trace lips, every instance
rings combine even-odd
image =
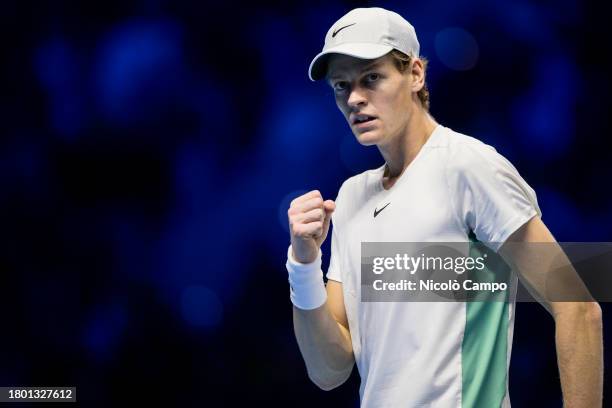
[[[351,115],[351,124],[355,125],[369,122],[377,118],[374,116],[363,114],[354,114],[356,115]]]

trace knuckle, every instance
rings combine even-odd
[[[301,218],[299,215],[301,214],[294,214],[289,217],[289,223],[292,225],[297,225],[301,223]]]

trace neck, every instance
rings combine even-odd
[[[386,162],[385,174],[384,175],[385,181],[392,181],[400,176],[413,160],[431,135],[437,124],[433,118],[425,110],[419,109],[411,117],[406,127],[395,137],[390,140],[388,144],[377,146]]]

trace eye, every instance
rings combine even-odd
[[[346,90],[348,85],[346,81],[338,81],[333,84],[333,88],[335,92],[342,92]]]
[[[369,83],[377,81],[379,78],[380,80],[380,74],[376,73],[370,73],[366,75],[365,80]]]

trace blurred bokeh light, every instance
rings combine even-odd
[[[289,241],[286,218],[289,202],[302,192],[317,189],[332,200],[345,178],[383,163],[375,147],[359,147],[335,104],[331,90],[325,83],[310,83],[306,71],[311,58],[320,50],[328,26],[353,7],[374,5],[367,2],[278,2],[110,1],[100,3],[82,2],[6,3],[0,16],[3,53],[0,170],[2,215],[2,302],[5,327],[2,336],[0,382],[4,385],[76,385],[83,406],[114,406],[120,403],[178,406],[241,406],[241,402],[285,406],[358,406],[358,373],[342,388],[326,394],[310,383],[293,336],[285,261]],[[433,116],[442,124],[485,141],[509,158],[538,193],[544,221],[560,241],[612,241],[610,133],[610,65],[603,49],[610,30],[605,11],[595,2],[501,2],[440,0],[427,2],[389,1],[375,4],[401,12],[417,28],[423,56],[428,57]],[[539,305],[519,304],[510,381],[511,398],[515,406],[560,406],[552,320]],[[330,240],[323,246],[326,266]]]

